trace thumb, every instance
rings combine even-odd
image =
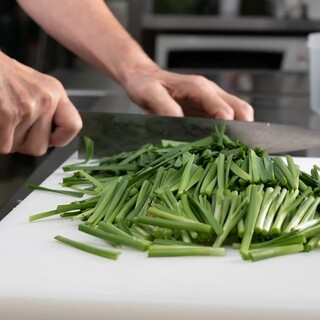
[[[53,123],[55,127],[53,132],[51,134],[49,144],[50,142],[50,146],[61,147],[67,145],[75,137],[82,127],[82,121],[78,111],[71,102],[68,97],[60,98],[57,108],[53,117]]]

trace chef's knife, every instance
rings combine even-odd
[[[106,155],[135,149],[146,143],[159,143],[161,139],[172,139],[180,141],[190,141],[202,138],[211,134],[215,128],[216,125],[220,125],[226,122],[227,134],[233,139],[238,140],[252,147],[258,146],[271,154],[278,153],[283,153],[320,147],[320,132],[293,126],[260,122],[228,121],[205,118],[189,118],[169,117],[149,115],[104,113],[87,111],[80,111],[84,125],[81,134],[89,137],[94,140],[96,155]],[[83,148],[80,148],[80,153],[83,153]]]

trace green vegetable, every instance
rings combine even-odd
[[[248,254],[249,258],[253,261],[257,261],[261,260],[278,256],[286,255],[301,252],[303,251],[304,247],[302,244],[292,244],[294,245],[289,245],[285,246],[275,247],[260,249],[254,249],[249,251]]]
[[[53,210],[45,212],[44,212],[37,214],[31,215],[29,218],[29,220],[30,222],[45,218],[55,215],[60,214],[56,211],[58,210]]]
[[[117,260],[119,256],[121,253],[118,251],[113,251],[99,248],[92,246],[79,242],[69,239],[60,235],[56,235],[58,236],[55,236],[55,239],[65,244],[73,247],[86,252],[96,255],[106,258],[114,260]]]
[[[174,245],[155,245],[155,244],[150,247],[148,255],[150,257],[164,257],[187,256],[225,256],[225,248],[216,248],[200,246]]]
[[[256,223],[259,213],[263,197],[262,193],[259,187],[255,185],[253,185],[248,187],[252,189],[248,191],[251,193],[250,194],[248,207],[246,220],[245,223],[245,228],[243,238],[240,249],[240,252],[244,260],[248,258],[248,251],[251,244],[252,239]]]
[[[149,243],[145,241],[140,240],[128,235],[127,236],[121,235],[116,234],[105,231],[105,225],[101,223],[99,225],[99,229],[83,224],[79,224],[79,230],[86,233],[90,234],[99,238],[107,240],[113,243],[125,245],[129,247],[130,247],[143,251],[147,250],[149,246]]]
[[[52,189],[40,186],[33,184],[28,184],[26,185],[27,189],[33,190],[46,191],[47,191],[55,193],[58,193],[71,196],[77,197],[81,198],[84,194],[84,192],[78,192],[66,190],[62,190]]]
[[[70,190],[54,190],[42,186],[28,185],[31,189],[62,193],[72,196],[83,196],[84,199],[59,206],[55,209],[30,216],[29,220],[33,221],[57,215],[62,219],[80,220],[78,227],[80,231],[105,240],[112,246],[124,246],[143,251],[148,251],[148,256],[215,255],[224,255],[227,247],[231,245],[240,251],[241,257],[245,260],[250,259],[254,261],[297,252],[315,250],[320,246],[320,215],[318,208],[320,201],[320,167],[315,165],[309,174],[300,170],[291,156],[282,157],[272,157],[259,148],[251,148],[238,141],[233,141],[225,134],[226,126],[215,129],[212,135],[199,140],[190,142],[163,140],[156,144],[147,144],[136,150],[121,153],[93,160],[93,142],[86,138],[87,152],[86,161],[64,167],[65,172],[69,172],[69,176],[63,179],[62,185]],[[68,244],[78,247],[71,239]],[[65,238],[59,236],[58,240],[66,242]],[[88,252],[95,252],[90,246]]]

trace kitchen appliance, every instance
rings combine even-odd
[[[155,45],[155,60],[161,67],[174,69],[185,68],[220,69],[227,70],[229,69],[266,70],[293,71],[306,72],[308,67],[308,53],[305,37],[267,36],[256,36],[208,35],[168,34],[160,34],[156,36]]]

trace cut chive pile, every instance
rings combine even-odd
[[[110,243],[113,247],[124,246],[147,252],[149,257],[196,256],[225,256],[225,247],[232,246],[237,249],[244,260],[256,261],[273,257],[315,250],[320,247],[320,215],[318,209],[320,201],[320,168],[315,164],[310,173],[302,172],[289,154],[285,159],[276,156],[272,157],[259,148],[251,148],[238,141],[231,140],[225,133],[223,128],[217,129],[211,136],[192,142],[181,142],[165,140],[158,144],[147,144],[137,150],[124,152],[111,156],[107,156],[94,161],[90,159],[93,153],[93,144],[87,137],[88,154],[85,162],[67,166],[63,169],[74,174],[63,179],[62,183],[69,191],[55,190],[29,185],[33,189],[67,194],[71,196],[87,195],[86,200],[79,200],[59,206],[55,209],[30,216],[30,221],[46,218],[54,215],[80,221],[79,230],[89,235],[103,239]],[[100,249],[59,236],[55,239],[79,249],[108,258],[116,259],[120,252]]]

